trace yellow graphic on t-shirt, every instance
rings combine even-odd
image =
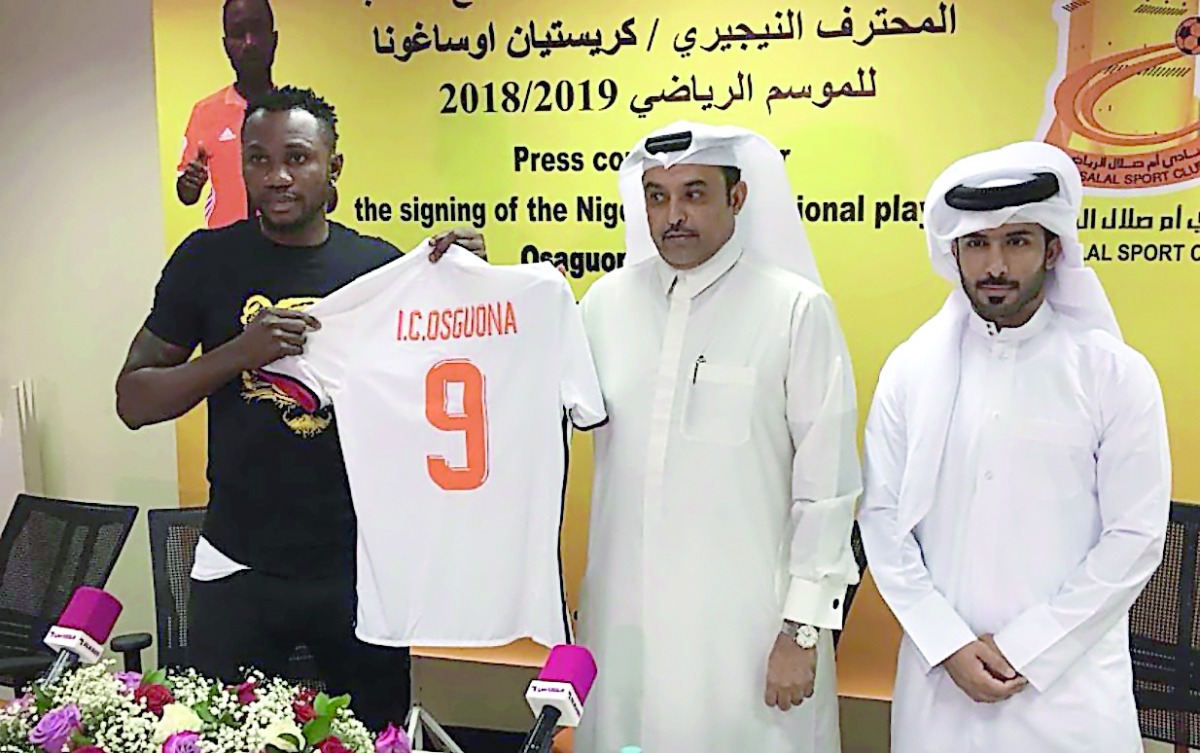
[[[262,401],[272,403],[280,409],[282,421],[296,434],[305,437],[311,437],[321,433],[328,427],[332,419],[332,409],[327,407],[312,413],[307,412],[292,398],[253,371],[243,371],[241,376],[243,389],[242,397],[249,402]],[[262,311],[269,308],[296,310],[305,308],[321,299],[314,297],[282,298],[276,304],[264,295],[253,295],[245,302],[240,320],[243,329]]]

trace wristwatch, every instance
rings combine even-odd
[[[796,645],[803,649],[814,649],[818,643],[819,633],[818,629],[810,625],[798,624],[785,621],[782,633],[794,641]]]

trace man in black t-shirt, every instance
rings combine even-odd
[[[173,419],[207,399],[210,501],[192,575],[188,658],[197,671],[231,682],[249,665],[274,675],[285,675],[289,655],[299,643],[308,646],[330,691],[352,694],[355,712],[372,729],[403,722],[410,701],[408,650],[367,645],[355,638],[355,519],[332,411],[309,413],[255,374],[260,366],[303,351],[306,332],[321,325],[301,309],[358,277],[396,258],[400,252],[382,239],[365,236],[326,218],[326,207],[344,160],[336,151],[336,117],[333,108],[310,91],[284,87],[248,104],[243,130],[243,175],[253,209],[251,218],[221,229],[196,231],[179,246],[163,270],[149,317],[134,339],[117,383],[117,412],[131,429]],[[481,235],[457,230],[435,239],[435,261],[454,242],[486,257]],[[198,344],[203,355],[188,360]]]

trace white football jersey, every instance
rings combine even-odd
[[[456,245],[436,264],[430,263],[428,241],[418,249],[350,283],[307,309],[323,326],[309,333],[304,355],[279,360],[262,370],[273,384],[312,408],[333,403],[358,522],[357,635],[367,643],[392,646],[495,646],[528,636],[546,647],[570,641],[559,548],[571,424],[584,430],[604,423],[606,413],[578,308],[566,279],[550,265],[493,266]]]

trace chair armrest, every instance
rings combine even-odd
[[[125,670],[133,672],[142,672],[141,652],[152,645],[153,639],[149,633],[132,633],[116,636],[110,642],[110,646],[113,652],[121,654]]]
[[[8,657],[0,659],[0,676],[12,677],[16,682],[17,687],[13,689],[19,692],[22,686],[34,680],[40,674],[49,668],[54,663],[55,655],[38,653],[26,656]]]

